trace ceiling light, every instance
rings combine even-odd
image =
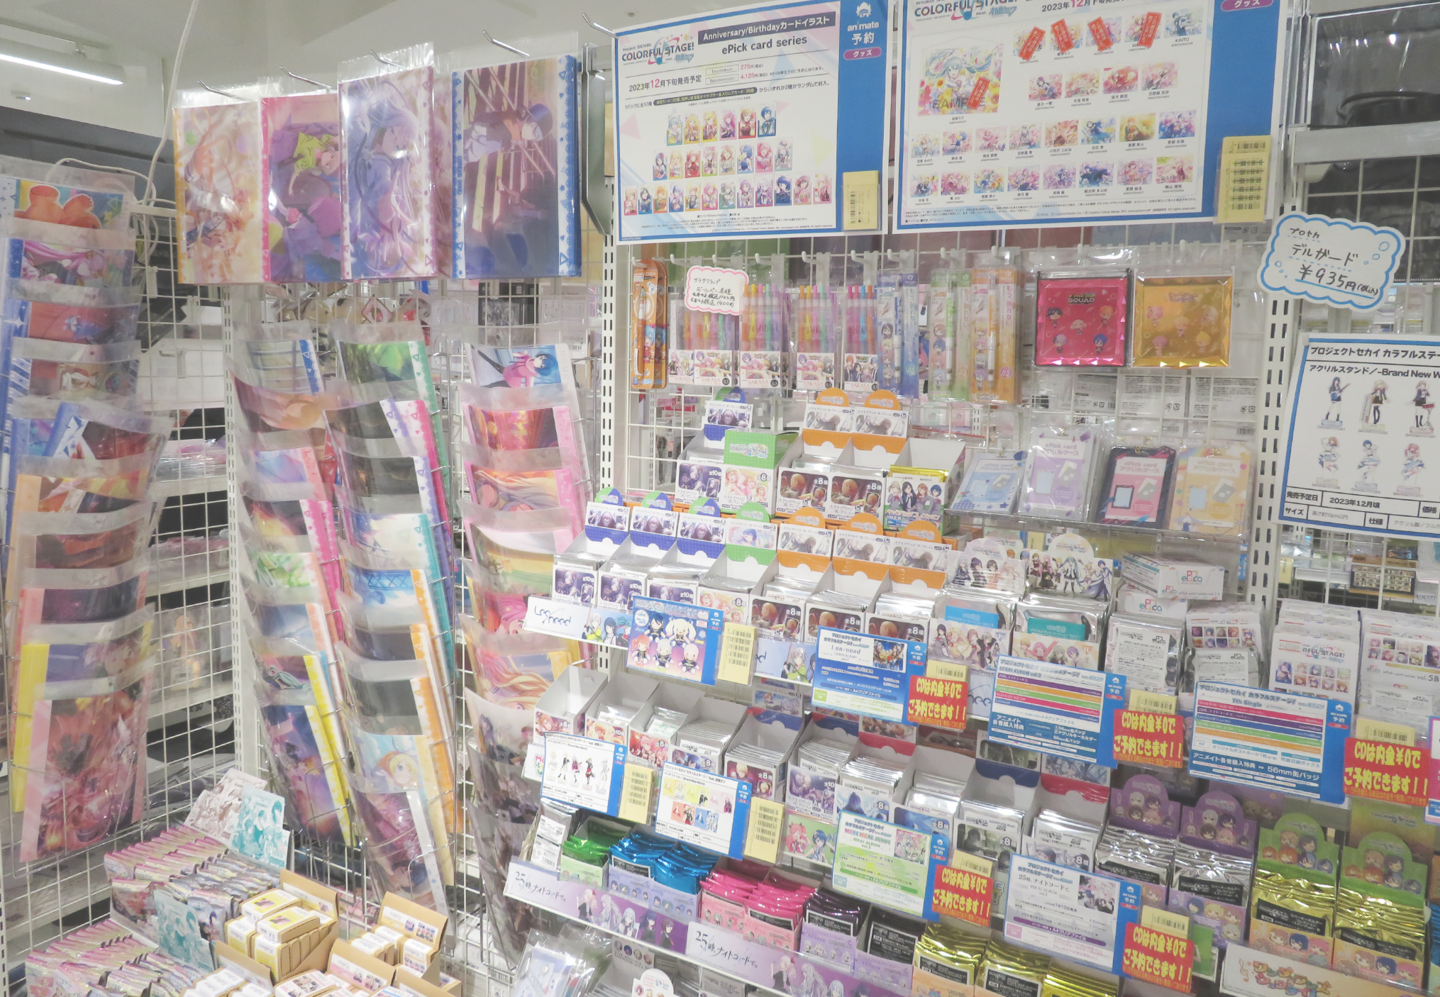
[[[125,81],[124,72],[120,66],[92,61],[79,54],[67,54],[8,40],[0,40],[0,61],[58,73],[90,81],[112,85],[123,85]]]

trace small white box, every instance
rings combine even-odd
[[[1223,598],[1226,572],[1223,566],[1195,561],[1183,561],[1138,554],[1126,553],[1122,563],[1122,576],[1124,580],[1166,597],[1205,600],[1219,600]]]

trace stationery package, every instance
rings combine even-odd
[[[1128,325],[1129,273],[1073,272],[1041,272],[1037,279],[1035,363],[1042,365],[1124,366],[1127,346],[1126,331]]]
[[[1138,273],[1135,278],[1134,337],[1131,364],[1136,367],[1186,367],[1229,366],[1234,277],[1230,275],[1173,275],[1162,273]]]

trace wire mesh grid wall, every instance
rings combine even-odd
[[[1253,275],[1268,234],[1268,226],[1165,223],[1103,227],[968,231],[957,233],[817,239],[757,240],[622,247],[618,283],[625,288],[633,260],[651,259],[670,264],[671,282],[682,281],[686,265],[702,263],[747,269],[752,281],[831,286],[870,283],[886,270],[914,270],[923,286],[934,272],[976,265],[993,257],[1020,267],[1061,269],[1083,258],[1102,264],[1129,248],[1140,256],[1130,267],[1178,265],[1236,271],[1236,299],[1244,304],[1232,329],[1232,360],[1228,368],[1037,368],[1033,363],[1033,277],[1029,299],[1022,298],[1019,322],[1019,396],[1034,414],[1115,422],[1123,431],[1174,440],[1193,436],[1244,441],[1261,457],[1276,452],[1281,394],[1272,390],[1286,356],[1272,345],[1288,336],[1288,302],[1258,295]],[[717,388],[682,385],[659,391],[626,390],[623,433],[617,433],[617,484],[632,490],[675,489],[679,458],[700,427],[706,399],[716,397]],[[910,425],[916,435],[963,435],[976,445],[994,449],[1024,450],[1024,425],[1017,407],[940,400],[912,404]],[[1272,527],[1273,503],[1255,502],[1255,529],[1241,542],[1211,542],[1234,567],[1243,597],[1266,599],[1275,593],[1269,567],[1280,536]],[[773,416],[759,428],[797,429],[810,392],[747,388],[746,400],[759,400]],[[1087,525],[1087,536],[1113,536],[1129,547],[1160,543],[1126,531]],[[628,329],[630,303],[623,292],[617,296],[617,327]],[[1257,473],[1257,498],[1264,494],[1274,468],[1267,465]],[[629,385],[626,350],[618,350],[620,385]],[[984,525],[1020,528],[1028,526],[1010,517]],[[1247,571],[1253,562],[1266,569],[1256,576]]]
[[[140,406],[148,413],[173,417],[176,425],[158,463],[149,494],[158,503],[146,602],[155,608],[153,664],[145,765],[145,803],[142,820],[85,848],[24,864],[18,858],[24,815],[12,807],[0,824],[3,874],[0,892],[4,915],[8,980],[12,993],[24,990],[24,956],[70,930],[101,919],[109,913],[110,884],[103,866],[103,854],[148,836],[183,819],[196,795],[234,761],[232,638],[229,610],[229,556],[223,367],[218,322],[210,324],[220,302],[213,290],[179,284],[175,267],[173,213],[140,208],[135,212],[140,235],[137,271],[144,285],[138,332],[142,347],[137,394]]]

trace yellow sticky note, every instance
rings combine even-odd
[[[728,621],[724,626],[717,673],[718,680],[740,684],[749,684],[755,655],[756,630],[754,626]]]
[[[1138,689],[1130,690],[1128,707],[1130,710],[1150,713],[1175,714],[1177,707],[1177,696],[1160,694]]]
[[[993,860],[980,856],[958,850],[951,853],[950,866],[972,874],[990,878],[994,876]]]
[[[1416,736],[1415,730],[1408,726],[1380,721],[1364,717],[1355,719],[1352,736],[1360,740],[1372,741],[1414,747]]]
[[[655,771],[637,762],[625,764],[619,811],[617,816],[621,819],[638,823],[647,823],[650,819],[652,795]]]
[[[784,806],[771,800],[751,798],[747,830],[743,853],[746,857],[773,865],[778,858],[784,821]]]
[[[1142,927],[1181,938],[1188,938],[1190,920],[1188,916],[1157,907],[1145,906],[1142,910],[1140,922]]]
[[[843,230],[871,230],[879,228],[879,171],[853,171],[843,174],[844,219]]]
[[[926,678],[942,678],[960,681],[968,681],[968,667],[961,663],[933,659],[927,661],[925,673]]]
[[[1264,221],[1266,214],[1266,203],[1272,142],[1271,136],[1229,136],[1224,139],[1221,154],[1216,204],[1216,222],[1221,223],[1247,223]]]

